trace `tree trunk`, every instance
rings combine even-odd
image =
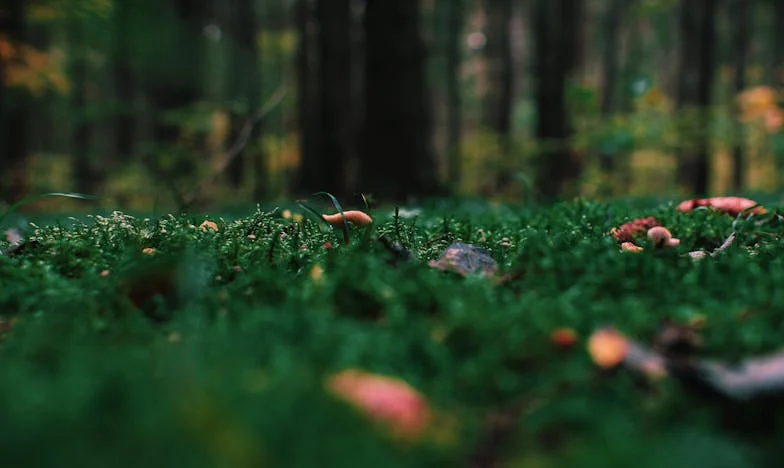
[[[784,87],[784,49],[781,44],[784,44],[784,29],[781,24],[784,24],[784,2],[777,0],[771,1],[773,9],[773,43],[770,45],[773,52],[773,62],[771,67],[772,71],[772,85],[780,88]]]
[[[565,98],[565,90],[569,75],[576,63],[574,47],[577,37],[574,26],[575,14],[579,11],[578,0],[537,0],[536,7],[535,35],[536,49],[536,105],[537,113],[536,136],[540,148],[537,186],[543,198],[550,200],[577,192],[573,185],[580,173],[582,162],[570,148],[569,141],[572,132],[567,113]]]
[[[134,139],[136,122],[134,118],[135,104],[135,71],[132,66],[132,59],[133,50],[130,43],[133,39],[134,24],[133,0],[115,0],[114,7],[114,22],[115,26],[114,39],[114,52],[112,58],[112,68],[116,99],[118,103],[118,107],[114,123],[116,140],[114,146],[114,150],[118,161],[128,161],[134,152]]]
[[[512,14],[512,0],[488,0],[487,5],[486,42],[485,53],[487,64],[489,89],[485,101],[485,126],[499,136],[504,153],[508,150],[509,137],[513,97],[513,82],[512,53],[509,24]]]
[[[317,91],[319,71],[317,67],[317,57],[316,48],[317,38],[315,33],[314,8],[312,0],[299,0],[297,7],[297,26],[299,34],[299,44],[297,54],[297,68],[298,118],[299,122],[301,163],[296,184],[298,193],[305,194],[320,190],[322,186],[319,169],[321,163],[319,150],[321,143],[321,136],[318,116],[320,115],[320,104]]]
[[[426,98],[424,65],[425,53],[419,25],[419,1],[415,0],[367,1],[365,16],[366,59],[364,152],[361,167],[363,189],[374,193],[377,198],[389,201],[403,201],[409,197],[424,196],[440,193],[430,141],[430,120]]]
[[[735,73],[733,86],[735,97],[746,88],[746,76],[750,36],[748,17],[748,8],[746,0],[732,0],[730,7],[730,19],[732,27],[733,58]],[[735,132],[733,146],[733,172],[732,187],[735,192],[743,190],[745,175],[745,134],[742,123],[739,119],[741,110],[736,106],[735,111],[737,120],[734,126]]]
[[[4,202],[12,202],[24,197],[27,191],[28,183],[27,173],[28,153],[28,110],[30,106],[31,97],[27,91],[23,89],[0,86],[0,153],[3,165],[3,176],[0,180],[0,196]],[[13,46],[18,46],[26,38],[25,4],[24,0],[7,0],[5,9],[6,13],[5,17],[0,17],[0,33],[8,39]],[[0,60],[0,82],[4,75],[7,64]]]
[[[317,166],[310,169],[318,171],[320,182],[319,190],[324,190],[347,197],[346,177],[345,170],[347,160],[354,157],[355,130],[353,126],[353,107],[352,44],[351,29],[352,25],[350,0],[316,0],[316,11],[319,22],[318,52],[320,77],[318,87],[320,107],[319,118],[319,133],[321,137],[321,154]]]
[[[446,148],[448,156],[448,182],[452,190],[456,190],[460,186],[461,172],[462,102],[460,84],[460,66],[462,62],[462,35],[465,11],[464,0],[443,0],[447,3],[446,54],[446,98],[447,142]]]
[[[83,31],[84,25],[79,17],[71,20],[69,26],[69,51],[70,71],[73,89],[73,96],[71,104],[74,116],[72,120],[73,124],[72,164],[73,178],[76,190],[85,193],[92,193],[95,188],[95,183],[97,176],[91,157],[92,148],[91,143],[92,127],[87,118],[86,108],[88,107],[88,66],[85,55],[88,46],[85,41]]]
[[[257,14],[251,1],[232,2],[228,7],[229,11],[228,25],[225,29],[229,41],[228,94],[233,104],[238,104],[237,108],[243,110],[232,112],[231,129],[227,144],[233,144],[247,120],[256,112],[261,104],[262,77],[259,50],[256,40],[258,28]],[[260,136],[262,128],[261,123],[254,127],[249,144],[231,163],[228,168],[229,181],[233,187],[238,188],[242,186],[246,161],[256,162],[263,157],[254,145]],[[254,196],[262,197],[266,178],[265,165],[252,164],[255,182],[262,182],[255,185]]]
[[[680,152],[678,159],[678,184],[696,196],[706,196],[708,191],[710,148],[709,126],[710,122],[709,109],[711,102],[714,68],[715,10],[716,0],[682,0],[680,6],[680,29],[681,51],[677,102],[678,118],[681,119]]]

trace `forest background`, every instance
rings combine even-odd
[[[398,202],[433,195],[483,197],[519,203],[582,196],[601,199],[623,196],[693,196],[778,191],[784,157],[783,113],[779,94],[784,78],[784,2],[765,0],[303,0],[6,0],[0,10],[0,200],[8,204],[27,195],[50,191],[72,191],[100,195],[105,205],[130,210],[211,208],[293,198],[324,190],[339,196]],[[36,205],[45,209],[69,203],[57,200]]]

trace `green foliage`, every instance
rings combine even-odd
[[[146,219],[119,213],[48,225],[31,225],[22,248],[0,258],[0,308],[10,329],[0,333],[0,414],[4,414],[0,447],[7,465],[49,465],[77,459],[80,466],[133,465],[250,466],[460,466],[484,442],[480,428],[488,413],[523,404],[517,428],[496,455],[518,466],[737,466],[766,454],[765,441],[720,426],[715,408],[666,380],[644,389],[627,374],[600,375],[589,361],[582,340],[598,327],[612,322],[632,337],[647,341],[664,318],[683,322],[704,316],[705,354],[730,359],[780,348],[784,295],[776,293],[784,278],[782,243],[767,240],[754,220],[737,220],[708,211],[678,214],[671,205],[600,204],[579,200],[547,208],[441,204],[400,216],[376,209],[372,231],[350,226],[351,244],[342,245],[340,230],[321,230],[316,220],[261,211],[236,219],[183,215]],[[323,377],[350,366],[399,376],[423,392],[437,408],[460,422],[452,445],[426,444],[409,447],[391,441],[322,390]],[[739,241],[721,256],[696,262],[678,255],[622,254],[607,231],[631,218],[654,215],[683,241],[677,252],[717,247],[735,225]],[[427,267],[453,241],[469,242],[488,250],[512,280],[499,286],[481,277],[463,278]],[[129,292],[160,284],[167,276],[175,279],[171,290],[161,287],[150,303],[165,321],[154,321],[129,301]],[[581,339],[572,351],[556,350],[548,336],[559,327],[573,328]],[[377,236],[401,244],[416,254],[411,261],[390,266],[391,254]],[[216,222],[218,231],[199,228],[206,218]]]

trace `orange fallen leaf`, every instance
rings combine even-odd
[[[631,252],[635,253],[643,251],[643,248],[631,242],[623,242],[621,245],[621,249],[626,252]]]
[[[393,435],[406,439],[415,439],[421,436],[431,421],[431,412],[428,402],[419,392],[405,382],[399,379],[370,373],[355,369],[348,369],[330,377],[327,381],[326,386],[330,392],[349,403],[371,419],[382,424],[390,430]]]

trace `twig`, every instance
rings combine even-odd
[[[184,194],[182,198],[186,205],[190,205],[207,186],[213,182],[246,147],[254,129],[277,105],[281,103],[287,92],[285,87],[281,86],[256,113],[246,120],[237,138],[231,146],[213,166],[211,171],[190,190]]]

